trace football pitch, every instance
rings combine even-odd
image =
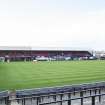
[[[105,81],[105,61],[48,61],[42,62],[38,61],[40,62],[19,62],[1,63],[0,61],[0,90],[4,90],[19,89],[36,88],[46,87],[57,86],[69,85],[76,84],[89,83],[94,82]]]

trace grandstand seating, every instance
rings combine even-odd
[[[47,50],[38,50],[40,51],[34,50],[26,50],[28,51],[24,50],[0,50],[0,57],[5,57],[5,59],[10,59],[11,61],[20,60],[32,60],[36,58],[38,56],[42,57],[41,56],[52,58],[56,58],[58,60],[64,60],[65,57],[77,58],[82,57],[89,57],[93,55],[89,52],[87,51],[81,51],[77,50],[79,51],[75,51],[71,50],[73,51],[69,50],[71,51],[67,50],[69,51],[61,50],[63,51],[58,50],[54,51],[56,50],[49,50],[51,51]]]

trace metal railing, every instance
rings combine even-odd
[[[105,87],[103,86],[99,87],[95,86],[97,87],[92,87],[89,89],[75,90],[75,86],[74,89],[71,91],[67,91],[57,92],[53,93],[49,91],[49,93],[45,94],[47,92],[43,93],[42,94],[41,90],[37,90],[40,91],[32,94],[29,94],[30,91],[25,91],[25,94],[22,93],[22,94],[17,94],[16,92],[16,96],[12,98],[11,99],[9,95],[2,97],[0,97],[0,105],[11,105],[15,103],[19,104],[20,105],[105,105]],[[19,92],[21,93],[21,91]]]
[[[100,93],[102,91],[99,89],[94,89],[96,90],[92,89],[89,89],[89,90],[77,91],[73,92],[68,92],[55,94],[43,95],[38,96],[24,97],[15,99],[19,104],[21,103],[23,105],[28,105],[27,102],[28,104],[27,99],[28,101],[30,100],[29,104],[30,103],[31,104],[33,99],[36,100],[36,103],[32,104],[33,105],[45,105],[49,104],[53,105],[51,104],[55,104],[64,105],[62,104],[67,105],[97,105],[95,104],[100,105],[105,105],[104,100],[105,99],[101,97],[104,96],[105,96],[105,92],[104,94]],[[89,93],[87,96],[86,93],[88,91]],[[83,100],[87,99],[87,101],[85,101]],[[66,95],[66,98],[63,97]],[[59,99],[58,97],[59,95]]]

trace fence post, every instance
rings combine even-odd
[[[60,105],[62,105],[62,100],[63,94],[60,95],[60,101],[61,99]]]
[[[83,95],[83,92],[81,90],[80,94],[81,100],[81,105],[83,105],[83,97],[82,99]]]
[[[71,99],[70,101],[71,95],[69,92],[68,97],[69,101],[68,99],[68,105],[71,105]]]
[[[6,97],[5,99],[5,103],[6,105],[10,105],[9,97]]]
[[[39,105],[39,97],[37,97],[37,105]]]
[[[95,96],[92,96],[92,105],[95,105]]]
[[[91,91],[90,89],[90,96],[92,92]]]
[[[99,96],[99,102],[101,102],[101,96]],[[101,89],[99,89],[99,94],[101,94]]]

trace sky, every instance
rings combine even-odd
[[[0,46],[27,46],[48,47],[65,47],[88,48],[96,50],[105,50],[105,0],[0,0]]]

